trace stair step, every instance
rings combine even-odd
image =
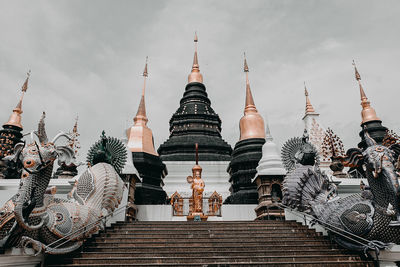
[[[135,267],[158,266],[167,266],[171,267],[180,266],[205,267],[219,267],[242,266],[260,267],[267,266],[292,267],[319,267],[323,266],[328,267],[373,267],[375,266],[373,262],[370,262],[358,260],[356,261],[343,261],[339,262],[335,261],[311,262],[305,262],[297,261],[296,263],[290,262],[260,262],[256,263],[250,262],[229,262],[216,264],[207,262],[199,264],[197,263],[176,263],[172,264],[168,263],[159,263],[153,264],[149,263],[145,264],[98,264],[99,263],[91,264],[80,264],[52,265],[48,265],[55,267],[82,267],[86,266],[107,267],[111,266],[114,267],[118,266],[123,267]]]
[[[203,257],[204,255],[211,256],[225,256],[230,257],[230,255],[251,257],[256,256],[301,256],[305,254],[305,250],[271,250],[267,251],[263,250],[258,250],[254,251],[250,250],[232,250],[223,252],[218,250],[208,251],[190,251],[190,255],[193,257]],[[134,251],[120,252],[111,252],[109,251],[100,253],[96,252],[86,252],[81,255],[81,258],[94,258],[121,257],[154,257],[155,252],[140,252]],[[317,249],[306,251],[313,255],[319,255],[323,257],[325,255],[329,255],[346,254],[346,250],[332,249]],[[160,251],[156,254],[161,257],[180,257],[188,255],[188,251]]]
[[[209,232],[201,233],[193,233],[169,234],[159,234],[155,233],[149,234],[139,234],[135,233],[129,234],[120,234],[122,233],[114,234],[102,234],[97,237],[96,240],[101,239],[123,239],[127,238],[148,239],[169,239],[196,238],[200,239],[213,238],[247,238],[251,237],[264,238],[282,238],[305,237],[316,237],[322,235],[311,231],[306,233],[301,232],[275,233],[267,233],[263,232],[253,233],[247,233],[229,234]]]
[[[146,263],[195,263],[212,262],[216,263],[233,262],[296,262],[296,260],[307,262],[317,262],[321,263],[325,260],[332,261],[347,261],[356,260],[359,256],[347,255],[342,255],[326,255],[322,256],[320,255],[278,256],[253,256],[251,257],[226,255],[228,256],[205,256],[198,258],[189,256],[185,257],[115,257],[111,256],[109,257],[75,258],[71,261],[74,263],[86,264],[99,263],[105,264],[112,263],[138,263],[142,264]]]
[[[235,245],[239,247],[245,244],[257,244],[261,241],[236,240],[236,241],[229,240],[225,241],[221,240],[217,240],[199,243],[198,241],[194,240],[190,241],[186,240],[182,240],[181,242],[177,242],[173,243],[169,241],[164,242],[149,240],[151,241],[143,242],[122,243],[120,242],[108,242],[106,241],[102,243],[95,242],[92,244],[99,247],[106,246],[111,246],[109,245],[120,247],[129,247],[133,248],[140,247],[159,247],[170,246],[173,244],[177,244],[189,246],[193,246],[197,244],[200,245],[215,245],[219,244],[230,245]],[[275,240],[267,241],[272,245],[290,245],[295,246],[299,244],[330,244],[329,241],[322,240],[318,241],[312,240],[306,238],[301,240],[292,240],[284,241],[273,239]]]
[[[186,252],[196,251],[200,250],[205,252],[210,251],[231,251],[235,249],[240,250],[250,250],[261,249],[265,251],[270,250],[284,250],[295,249],[302,250],[306,252],[310,250],[331,248],[332,247],[330,243],[306,244],[302,243],[294,245],[290,244],[286,245],[278,244],[279,245],[259,244],[257,243],[240,245],[232,243],[233,244],[215,244],[212,246],[208,246],[201,244],[196,244],[192,246],[182,245],[175,245],[168,244],[165,246],[159,246],[135,247],[134,251],[142,252],[147,252],[151,251],[156,254],[162,249],[162,251],[188,251]],[[84,251],[108,252],[106,251],[116,252],[120,251],[122,252],[126,251],[129,252],[133,250],[132,246],[119,247],[115,246],[94,246],[93,244],[89,244],[84,247]]]
[[[283,266],[374,266],[372,262],[361,260],[360,256],[339,247],[315,231],[293,221],[251,221],[229,222],[152,222],[116,223],[102,232],[87,240],[82,249],[66,257],[49,256],[46,266],[172,266]]]

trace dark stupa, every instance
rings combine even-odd
[[[231,157],[232,147],[221,138],[221,121],[219,117],[211,107],[211,102],[207,94],[199,68],[197,53],[197,34],[194,39],[195,45],[195,50],[193,64],[191,74],[189,75],[188,80],[183,97],[180,101],[180,106],[170,120],[170,134],[169,139],[159,146],[158,153],[163,161],[194,161],[193,148],[197,142],[199,146],[200,161],[229,161]]]
[[[232,156],[232,160],[229,165],[227,170],[230,175],[231,190],[231,194],[225,201],[226,204],[258,204],[258,198],[257,185],[252,181],[257,172],[256,170],[258,163],[262,156],[262,147],[265,142],[265,128],[263,119],[256,109],[250,88],[248,77],[248,73],[249,71],[246,59],[244,60],[244,71],[246,74],[246,98],[244,114],[240,121],[240,139],[236,144]]]
[[[166,165],[161,160],[154,147],[154,141],[152,131],[147,125],[148,119],[146,114],[145,99],[146,80],[148,75],[147,57],[146,59],[146,65],[143,73],[144,81],[141,99],[139,105],[137,113],[134,119],[134,125],[127,130],[128,141],[127,146],[131,153],[134,166],[137,169],[142,180],[140,183],[136,183],[135,198],[135,204],[165,204],[167,197],[166,192],[162,189],[163,183],[162,179],[166,176],[167,172]]]
[[[26,91],[27,91],[30,72],[28,72],[27,77],[22,87],[22,94],[20,99],[17,105],[14,109],[8,121],[4,123],[3,127],[0,131],[0,177],[8,179],[20,179],[20,173],[16,167],[17,166],[11,166],[7,163],[1,159],[14,153],[14,147],[17,143],[22,142],[22,133],[23,127],[21,123],[22,105],[23,98]]]
[[[379,144],[381,144],[386,134],[387,128],[382,126],[382,122],[377,116],[375,110],[371,107],[370,102],[367,97],[362,86],[361,81],[361,77],[355,65],[354,60],[353,63],[355,70],[355,77],[358,82],[360,90],[361,102],[362,110],[361,112],[362,120],[361,124],[362,130],[359,134],[362,140],[358,145],[359,148],[365,149],[367,146],[365,139],[365,135],[364,132],[367,131],[372,138]]]

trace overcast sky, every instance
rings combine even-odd
[[[156,148],[169,137],[169,120],[178,107],[186,84],[193,58],[193,36],[196,29],[199,37],[199,65],[212,106],[222,119],[222,137],[233,146],[239,139],[239,121],[243,113],[245,93],[245,76],[243,72],[243,52],[246,52],[250,69],[249,78],[256,105],[261,115],[269,122],[272,134],[279,145],[283,144],[289,137],[302,135],[305,104],[303,81],[307,83],[311,101],[325,127],[330,127],[343,139],[346,149],[357,145],[360,128],[360,97],[351,61],[356,60],[367,96],[385,126],[400,133],[398,105],[400,94],[400,1],[231,1],[69,1],[0,1],[0,122],[6,122],[20,96],[20,89],[28,70],[32,70],[30,82],[23,104],[23,121],[24,131],[35,129],[42,111],[46,111],[48,135],[53,136],[60,130],[67,131],[71,129],[78,114],[82,158],[104,128],[109,136],[122,137],[126,128],[131,125],[139,103],[143,82],[142,73],[146,56],[149,56],[149,73],[146,96],[147,113]]]

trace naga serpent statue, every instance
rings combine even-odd
[[[324,224],[333,226],[339,232],[353,234],[353,241],[340,235],[333,233],[332,237],[341,245],[352,250],[365,251],[369,249],[380,249],[388,246],[388,243],[400,244],[400,217],[399,194],[399,176],[395,164],[399,154],[399,145],[395,144],[387,147],[379,144],[369,136],[368,132],[364,128],[364,135],[368,147],[364,150],[356,148],[349,149],[342,161],[346,166],[355,167],[362,167],[365,171],[369,186],[369,190],[364,190],[360,193],[341,198],[336,193],[336,187],[313,161],[297,164],[294,170],[288,173],[284,181],[284,190],[283,204],[312,215]],[[355,235],[371,241],[364,246],[354,241]]]
[[[39,143],[35,141],[27,145],[20,143],[15,146],[15,154],[7,159],[22,163],[23,168],[18,192],[0,210],[0,246],[4,248],[21,247],[25,250],[31,246],[37,254],[43,251],[50,254],[63,254],[71,252],[80,247],[85,239],[102,227],[100,223],[104,211],[111,212],[121,203],[123,188],[123,181],[115,170],[124,165],[126,157],[126,151],[119,146],[120,155],[116,157],[108,149],[107,141],[114,141],[114,148],[116,141],[109,137],[102,136],[101,143],[97,142],[92,149],[91,158],[95,157],[97,151],[108,156],[109,161],[97,158],[96,164],[89,165],[87,170],[78,178],[69,196],[69,200],[54,197],[55,192],[54,188],[48,188],[53,168],[53,164],[56,159],[63,162],[70,162],[75,159],[73,150],[67,146],[57,146],[55,143],[59,137],[68,135],[60,133],[52,141],[48,140],[44,128],[43,117],[36,133],[39,139]],[[64,237],[63,242],[54,247],[49,245]]]

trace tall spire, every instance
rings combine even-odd
[[[203,82],[203,78],[201,73],[200,73],[198,61],[197,49],[197,45],[198,41],[197,32],[195,32],[194,40],[195,48],[193,63],[191,72],[188,77],[188,83],[197,82],[201,83]]]
[[[145,104],[145,96],[146,82],[148,75],[148,59],[146,56],[146,62],[145,67],[143,73],[144,80],[141,98],[136,116],[134,118],[134,125],[127,130],[127,134],[128,140],[127,146],[131,152],[143,152],[148,153],[154,155],[158,155],[154,148],[154,144],[153,137],[151,129],[147,127],[148,117],[147,119]]]
[[[370,105],[370,103],[365,93],[361,83],[361,77],[359,73],[355,63],[353,59],[353,64],[355,71],[355,77],[359,85],[360,91],[361,102],[362,110],[361,112],[362,120],[361,124],[363,124],[370,121],[380,121],[380,120],[377,116],[375,111]]]
[[[21,114],[23,113],[22,108],[22,103],[24,95],[28,88],[28,83],[31,71],[29,70],[27,74],[27,77],[21,89],[22,93],[19,101],[15,108],[14,107],[13,112],[10,117],[8,121],[4,125],[14,126],[19,128],[22,129],[23,129],[21,122]]]
[[[145,96],[146,80],[148,76],[148,57],[146,57],[146,62],[145,67],[143,73],[144,80],[141,98],[138,109],[137,113],[134,119],[134,124],[137,125],[146,125],[148,120],[147,116],[146,115],[145,100]]]
[[[255,106],[253,98],[250,87],[249,78],[248,79],[249,68],[247,62],[245,52],[244,54],[244,71],[246,75],[246,94],[245,109],[244,111],[245,113],[249,111],[249,110],[253,110],[257,111],[256,107]]]
[[[305,115],[315,113],[315,111],[310,101],[308,92],[306,87],[306,83],[304,81],[304,86],[306,101]]]
[[[245,102],[244,115],[241,119],[239,124],[240,126],[240,140],[252,138],[265,138],[265,134],[264,121],[258,112],[254,103],[253,97],[251,92],[249,80],[248,76],[249,70],[245,53],[244,54],[244,71],[246,75],[246,98]]]

